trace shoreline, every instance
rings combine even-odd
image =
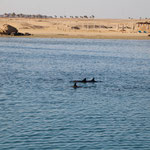
[[[65,34],[36,34],[28,36],[16,36],[4,35],[0,35],[0,38],[8,38],[6,37],[11,38],[65,38],[80,39],[112,39],[116,40],[114,39],[127,40],[150,40],[150,36],[146,35],[148,36],[140,35],[141,36],[137,35],[116,35],[108,34],[104,35],[106,34],[95,35],[91,35],[79,34],[81,35],[77,34],[72,34],[74,35],[67,34],[63,33]]]

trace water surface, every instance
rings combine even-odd
[[[76,39],[41,39],[19,38],[0,38],[0,150],[40,150],[44,149],[61,150],[123,150],[150,150],[150,41],[122,40],[98,40]],[[70,81],[85,78],[90,79],[94,78],[102,82],[82,84],[78,83],[82,88],[73,89]]]

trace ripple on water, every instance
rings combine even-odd
[[[150,45],[149,41],[123,40],[103,40],[71,39],[41,39],[19,38],[1,38],[0,43],[0,134],[0,149],[10,150],[31,149],[47,149],[68,150],[72,149],[81,150],[93,150],[99,149],[108,150],[113,149],[118,150],[123,149],[134,150],[148,150],[150,146],[150,107],[149,103],[150,95],[150,66],[150,53],[149,49]],[[77,85],[83,87],[75,89],[70,81],[87,78],[91,80],[94,76],[97,81],[103,82],[89,83],[78,83]]]

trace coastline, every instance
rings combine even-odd
[[[119,34],[115,34],[113,35],[108,33],[108,34],[91,35],[83,34],[67,34],[63,33],[65,34],[37,34],[30,36],[33,38],[70,38],[85,39],[128,39],[132,40],[130,39],[137,40],[150,40],[150,37],[149,36],[141,35],[134,35],[122,34],[124,35]]]
[[[137,35],[125,35],[127,34],[121,35],[116,35],[108,34],[92,35],[87,35],[81,34],[83,35],[79,34],[81,35],[75,34],[77,35],[63,34],[33,34],[35,35],[27,36],[16,36],[4,35],[0,35],[0,38],[7,38],[5,37],[14,38],[68,38],[83,39],[115,39],[130,40],[150,40],[150,37],[149,36],[139,35],[141,36]]]

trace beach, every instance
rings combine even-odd
[[[8,24],[15,27],[16,28],[22,33],[29,33],[33,34],[29,37],[48,38],[78,38],[97,39],[130,39],[149,40],[150,36],[148,36],[150,33],[150,24],[146,24],[149,23],[149,19],[92,19],[70,18],[0,18],[0,29],[4,24]],[[4,37],[7,35],[0,35],[0,37]]]

